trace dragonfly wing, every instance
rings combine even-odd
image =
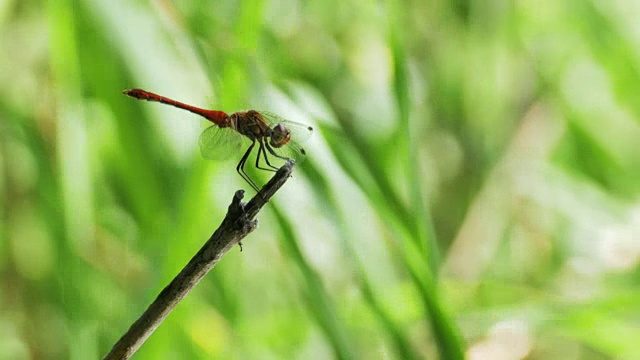
[[[258,111],[263,117],[266,122],[272,127],[279,123],[284,125],[291,133],[292,139],[299,143],[306,141],[313,133],[313,129],[311,126],[301,123],[288,120],[281,117],[275,114],[265,111]]]
[[[303,162],[307,158],[306,153],[303,147],[296,142],[292,140],[283,146],[278,148],[272,148],[278,155],[290,159],[292,159],[299,163]]]
[[[309,138],[313,134],[313,129],[311,126],[304,124],[287,120],[275,114],[265,111],[258,111],[269,126],[273,128],[277,124],[283,124],[291,133],[291,140],[281,147],[277,148],[273,147],[273,149],[279,156],[292,159],[299,163],[305,161],[306,155],[304,148],[299,144]]]
[[[235,131],[229,128],[221,128],[215,125],[209,127],[200,135],[199,142],[201,153],[204,158],[211,160],[218,160],[220,161],[228,159],[233,155],[238,154],[242,143],[242,136]]]

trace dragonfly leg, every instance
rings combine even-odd
[[[274,156],[281,159],[286,160],[290,160],[289,158],[285,157],[282,156],[278,154],[273,150],[269,144],[265,142],[264,144],[266,148],[269,152],[270,153]]]
[[[271,165],[266,154],[266,152],[264,148],[264,144],[263,139],[258,139],[259,145],[258,153],[256,159],[256,164],[255,164],[258,169],[275,172],[277,171],[277,168]],[[265,168],[260,166],[260,155],[262,154],[265,161],[269,168]]]
[[[244,166],[248,157],[255,145],[255,139],[253,139],[252,143],[247,150],[241,159],[236,168],[236,170],[245,181],[257,192],[259,192],[259,189],[252,179],[247,174],[244,169]]]

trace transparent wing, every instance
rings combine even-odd
[[[291,140],[286,144],[278,148],[272,147],[273,150],[280,156],[285,158],[292,159],[299,163],[304,161],[306,157],[306,153],[304,149],[299,143],[306,141],[313,133],[313,128],[310,126],[305,124],[287,120],[275,114],[265,111],[261,111],[257,111],[260,113],[267,124],[271,127],[275,126],[277,124],[283,124],[291,133]]]
[[[229,128],[221,128],[215,125],[213,125],[204,130],[199,139],[199,143],[202,156],[207,159],[220,161],[228,159],[233,155],[239,155],[242,142],[242,135],[235,131]]]
[[[278,148],[272,148],[278,155],[285,158],[292,159],[299,163],[303,162],[307,156],[305,151],[303,147],[298,144],[295,140],[292,140],[283,146]]]
[[[301,123],[288,120],[281,117],[275,114],[265,111],[257,110],[262,115],[264,119],[267,123],[271,127],[279,123],[285,125],[285,127],[291,131],[292,138],[295,142],[300,143],[304,142],[311,136],[313,132],[313,128],[306,124]]]

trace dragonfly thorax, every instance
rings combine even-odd
[[[266,137],[269,127],[260,114],[254,110],[250,110],[245,112],[238,112],[234,113],[229,116],[229,122],[227,126],[235,130],[241,134],[253,140],[254,139]]]

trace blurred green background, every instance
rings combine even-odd
[[[640,359],[640,197],[640,2],[619,0],[419,1],[253,0],[245,1],[3,0],[0,8],[0,359],[96,359],[102,356],[201,246],[220,223],[235,190],[243,188],[254,194],[235,172],[235,162],[204,161],[196,143],[206,121],[171,107],[128,99],[120,91],[138,87],[199,106],[224,110],[263,109],[315,127],[315,134],[304,143],[309,157],[259,217],[259,228],[244,241],[244,252],[234,247],[138,351],[136,359],[603,359]]]

